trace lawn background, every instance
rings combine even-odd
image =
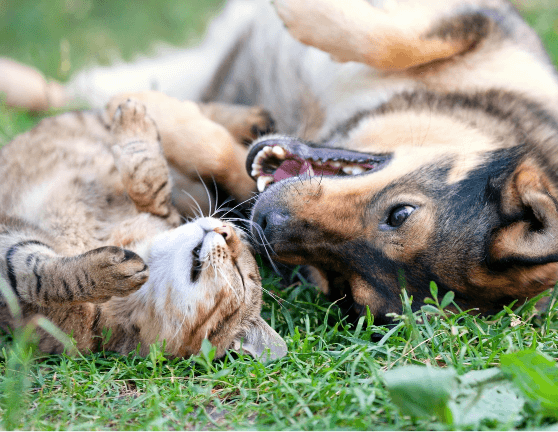
[[[403,315],[395,328],[376,327],[370,317],[354,324],[344,321],[335,305],[328,304],[312,287],[300,283],[281,291],[275,277],[266,269],[262,269],[265,289],[284,298],[279,302],[266,294],[263,315],[287,340],[290,355],[266,366],[247,357],[228,357],[211,363],[211,351],[194,359],[168,360],[154,347],[147,359],[104,353],[86,356],[50,356],[37,359],[27,335],[3,336],[0,343],[0,428],[33,429],[198,429],[202,428],[279,429],[441,429],[449,427],[432,419],[415,420],[401,415],[390,400],[383,384],[382,371],[408,364],[451,365],[460,373],[498,366],[501,354],[532,347],[555,359],[558,355],[557,335],[558,319],[555,312],[536,314],[532,302],[515,311],[504,311],[489,319],[479,319],[467,314],[419,313]],[[219,0],[111,0],[0,0],[0,54],[39,68],[48,76],[63,81],[88,64],[107,64],[119,57],[130,61],[134,56],[152,54],[161,44],[186,45],[198,41],[207,21],[224,4]],[[554,1],[517,1],[516,5],[542,37],[554,62],[558,63],[558,9]],[[36,123],[39,117],[0,106],[0,140],[4,142]],[[555,421],[528,407],[521,420],[515,423],[483,422],[484,429],[530,429],[549,426]],[[371,343],[371,334],[382,340]]]

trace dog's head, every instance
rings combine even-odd
[[[281,135],[264,137],[252,146],[247,162],[248,169],[262,192],[253,210],[254,233],[273,252],[272,258],[285,263],[311,265],[316,280],[324,291],[349,294],[357,305],[366,306],[380,319],[388,312],[399,312],[402,286],[414,297],[414,306],[419,306],[429,293],[430,281],[435,281],[442,291],[453,290],[459,305],[489,313],[514,299],[524,300],[552,287],[558,279],[558,180],[555,173],[558,160],[558,128],[553,120],[536,105],[510,94],[498,92],[468,96],[455,94],[445,95],[423,92],[398,96],[380,108],[358,114],[317,145]]]

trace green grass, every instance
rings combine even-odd
[[[195,39],[204,31],[207,19],[219,9],[224,0],[189,0],[185,1],[171,0],[143,0],[136,2],[125,0],[96,1],[92,0],[3,0],[0,4],[1,19],[0,34],[0,51],[2,55],[36,67],[48,76],[60,80],[65,80],[75,71],[89,64],[107,64],[118,58],[129,60],[137,55],[152,52],[156,43],[163,41],[167,44],[179,45]]]
[[[558,63],[558,9],[555,0],[512,0],[512,2],[521,10],[522,14],[528,23],[536,30],[544,44],[551,59],[556,66]]]
[[[445,313],[439,303],[410,314],[409,299],[405,300],[407,312],[396,318],[397,325],[391,328],[374,325],[371,316],[348,324],[335,304],[329,303],[312,287],[300,283],[280,291],[275,276],[263,268],[264,287],[284,299],[277,302],[266,294],[263,315],[286,340],[289,352],[286,358],[264,365],[246,356],[230,355],[212,362],[210,350],[193,359],[167,359],[154,346],[148,358],[113,354],[40,356],[33,348],[33,332],[29,329],[0,338],[0,429],[304,429],[446,429],[458,426],[444,423],[434,416],[415,418],[403,414],[393,402],[383,372],[407,365],[430,365],[438,369],[452,366],[459,375],[500,365],[501,356],[525,349],[535,349],[553,359],[558,358],[558,310],[536,313],[533,300],[514,311],[508,309],[491,318],[481,319],[466,313]],[[114,55],[130,58],[137,53],[147,53],[157,40],[180,44],[197,37],[206,19],[221,2],[171,0],[138,2],[120,1],[9,1],[0,2],[4,26],[0,28],[2,54],[38,67],[50,76],[63,80],[74,70],[90,62],[107,62]],[[477,427],[490,430],[547,428],[557,421],[556,416],[545,414],[536,402],[528,401],[515,421],[485,420]],[[554,60],[558,60],[557,13],[550,2],[524,8],[527,17],[543,37]],[[0,106],[0,140],[4,142],[36,123],[39,117]]]
[[[554,358],[558,356],[558,321],[555,308],[550,314],[536,315],[533,301],[517,310],[515,315],[505,311],[489,320],[477,318],[464,312],[459,314],[425,311],[404,315],[394,329],[375,325],[370,317],[351,325],[346,323],[336,306],[328,303],[311,287],[299,284],[279,293],[274,277],[264,270],[264,286],[287,300],[280,305],[268,296],[263,314],[286,339],[289,351],[288,357],[265,365],[246,356],[231,356],[211,362],[203,354],[193,359],[166,359],[154,346],[148,358],[102,353],[86,356],[48,356],[33,362],[23,336],[15,335],[11,347],[3,350],[0,405],[4,426],[21,429],[253,429],[446,429],[446,425],[429,418],[416,420],[400,415],[383,384],[383,372],[394,367],[413,364],[455,367],[459,374],[498,365],[501,355],[536,345],[538,350]],[[515,424],[486,422],[481,425],[486,429],[503,429],[511,427],[529,429],[551,425],[550,419],[527,413]],[[372,334],[380,341],[371,343]]]

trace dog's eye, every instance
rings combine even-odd
[[[397,207],[393,209],[388,218],[387,224],[392,227],[397,227],[401,226],[404,222],[415,209],[415,207],[408,205],[403,205]]]

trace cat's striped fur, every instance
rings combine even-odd
[[[272,358],[285,355],[285,343],[261,318],[261,280],[251,249],[238,230],[228,223],[212,218],[203,218],[184,225],[171,199],[172,183],[158,135],[168,136],[169,130],[158,129],[150,116],[191,114],[192,106],[151,92],[147,97],[148,115],[144,104],[132,99],[118,99],[109,104],[108,112],[74,112],[43,120],[36,128],[18,137],[0,151],[0,204],[0,274],[5,283],[16,295],[25,322],[37,314],[44,315],[74,338],[80,351],[94,351],[102,348],[128,353],[140,345],[140,354],[147,354],[150,344],[165,341],[166,352],[174,356],[186,356],[198,352],[205,337],[217,347],[217,355],[243,341],[245,350],[259,357],[269,350]],[[4,299],[0,298],[0,324],[5,330],[21,324],[11,314]],[[63,348],[59,342],[44,334],[39,347],[45,352],[58,352]],[[211,140],[217,126],[198,110],[196,120],[211,123],[211,127],[197,131],[205,139]],[[172,113],[166,113],[158,104],[172,106]],[[111,338],[103,339],[103,329],[110,330]]]

